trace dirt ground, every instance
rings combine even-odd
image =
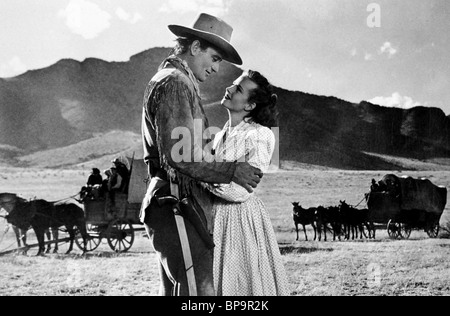
[[[413,231],[410,240],[391,240],[384,229],[378,230],[376,240],[334,241],[305,241],[301,231],[299,242],[295,240],[295,230],[292,218],[292,202],[299,202],[304,207],[338,205],[340,200],[364,208],[363,195],[368,192],[371,178],[379,179],[388,172],[380,171],[354,171],[338,170],[308,166],[298,167],[265,175],[257,193],[262,199],[270,213],[290,283],[291,295],[450,295],[450,239],[429,239],[424,231]],[[63,255],[67,245],[60,245],[60,254],[50,254],[43,257],[35,257],[36,249],[31,249],[27,255],[11,254],[0,257],[0,295],[156,295],[158,291],[158,272],[156,268],[156,256],[144,234],[139,231],[132,249],[127,254],[117,254],[111,251],[105,241],[97,250],[84,256],[77,249],[70,255]],[[90,170],[29,169],[0,168],[0,192],[14,192],[25,198],[41,198],[53,201],[69,197],[77,193],[86,180]],[[433,183],[450,187],[450,171],[415,171],[411,172],[394,172],[395,174],[429,178]],[[0,252],[16,247],[12,230],[5,234],[5,222],[0,218]],[[441,219],[441,226],[450,221],[449,202]],[[308,236],[312,239],[314,233],[308,228]],[[33,234],[29,232],[29,241],[33,242]]]

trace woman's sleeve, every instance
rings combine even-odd
[[[264,173],[266,173],[270,165],[275,146],[275,137],[273,132],[269,128],[265,127],[261,127],[251,131],[250,137],[246,138],[246,146],[249,150],[249,158],[248,162],[253,166],[260,169]]]
[[[264,173],[268,170],[275,145],[275,137],[272,131],[267,128],[261,128],[250,131],[245,140],[246,152],[248,155],[248,161],[251,165],[260,169]],[[246,189],[232,181],[230,184],[214,184],[209,186],[209,188],[213,194],[230,202],[240,203],[245,201],[252,195]]]
[[[241,203],[246,201],[251,195],[246,189],[239,185],[234,182],[229,183],[231,184],[209,184],[208,189],[215,195],[225,200],[230,202]]]

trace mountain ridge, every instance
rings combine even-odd
[[[46,68],[29,71],[19,76],[0,80],[0,144],[4,145],[0,151],[0,158],[18,162],[24,151],[28,154],[66,147],[94,138],[95,134],[121,130],[139,134],[140,128],[143,93],[148,82],[156,72],[161,62],[170,53],[170,48],[155,47],[131,56],[127,62],[110,62],[95,58],[87,58],[81,62],[71,59],[63,59]],[[417,159],[450,158],[450,118],[441,109],[420,106],[410,109],[388,108],[366,102],[352,103],[333,96],[322,96],[275,87],[280,111],[280,159],[344,169],[394,169],[398,166],[379,157],[386,155]],[[228,117],[226,111],[218,104],[226,88],[242,73],[242,69],[227,63],[222,63],[220,72],[201,86],[202,98],[210,124],[221,128]],[[13,146],[19,150],[8,150],[7,146]]]

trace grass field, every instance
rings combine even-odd
[[[450,295],[450,239],[429,239],[423,231],[413,231],[410,240],[390,240],[385,230],[378,230],[376,241],[362,240],[341,242],[305,241],[302,232],[299,241],[295,240],[295,231],[292,219],[292,202],[299,202],[304,207],[323,205],[337,205],[340,199],[354,205],[358,204],[368,190],[371,178],[380,179],[387,171],[356,171],[338,170],[303,165],[265,175],[257,193],[265,203],[270,213],[288,275],[292,295]],[[114,254],[105,243],[92,253],[82,256],[80,250],[75,250],[72,255],[54,254],[35,258],[36,249],[31,249],[27,256],[14,254],[0,257],[0,295],[156,295],[158,290],[158,273],[156,267],[156,257],[148,241],[141,232],[136,232],[136,242],[128,254]],[[51,200],[58,200],[76,194],[86,180],[90,170],[23,169],[0,167],[0,192],[14,192],[26,198],[36,197]],[[434,183],[450,187],[450,171],[431,171],[394,172],[399,175],[409,175],[415,177],[427,177]],[[13,232],[8,232],[0,243],[0,251],[16,247]],[[450,221],[449,202],[441,219],[441,226]],[[0,219],[0,234],[4,231],[4,222]],[[67,246],[61,245],[60,252],[64,252]],[[312,231],[307,232],[312,240]],[[28,238],[33,242],[32,233]]]

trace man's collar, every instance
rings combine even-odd
[[[183,71],[189,78],[193,84],[196,92],[199,98],[200,98],[200,92],[198,80],[197,80],[192,71],[189,67],[186,61],[174,55],[170,55],[172,56],[167,57],[160,66],[159,69],[160,70],[166,67],[168,62],[169,63],[174,67],[179,70]]]

